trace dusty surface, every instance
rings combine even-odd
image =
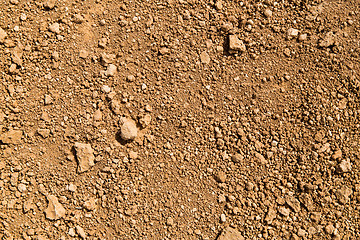
[[[142,239],[360,239],[360,184],[359,180],[360,68],[360,5],[358,0],[225,0],[221,1],[169,0],[160,1],[60,0],[1,0],[0,8],[0,239]]]

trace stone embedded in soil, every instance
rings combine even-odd
[[[335,151],[332,156],[333,159],[340,159],[342,156],[342,151],[339,149]]]
[[[229,35],[229,50],[232,51],[237,51],[244,52],[246,51],[246,47],[242,40],[238,39],[239,38],[235,35]]]
[[[264,15],[268,18],[270,18],[272,15],[273,14],[271,10],[270,9],[266,9],[264,12]]]
[[[256,158],[258,161],[259,162],[262,164],[267,164],[268,162],[263,155],[257,152],[254,153],[256,154],[254,154]]]
[[[48,206],[45,210],[46,218],[50,219],[51,220],[57,220],[64,217],[66,213],[66,211],[64,207],[59,203],[58,198],[52,195],[50,195],[47,197],[48,201]]]
[[[144,114],[139,120],[139,122],[142,128],[145,128],[150,125],[151,121],[151,115],[149,114]]]
[[[7,36],[7,35],[6,31],[1,28],[0,29],[0,43],[3,43],[5,39]]]
[[[82,239],[86,239],[86,234],[83,228],[82,227],[77,225],[76,227],[76,231],[78,234]]]
[[[285,200],[287,204],[294,212],[299,212],[301,210],[300,206],[300,202],[293,196],[287,196]]]
[[[231,158],[233,162],[238,163],[242,162],[243,158],[244,159],[243,155],[239,154],[240,153],[235,153]]]
[[[49,105],[53,103],[53,98],[49,95],[45,95],[44,102],[45,105]]]
[[[209,64],[210,62],[210,58],[209,54],[205,51],[200,54],[200,58],[201,62],[205,64]]]
[[[117,71],[117,67],[115,65],[111,64],[109,64],[106,71],[105,72],[105,76],[109,76],[107,77],[113,76],[115,75]]]
[[[49,31],[53,32],[54,33],[59,34],[60,32],[60,27],[59,23],[54,23],[49,26]]]
[[[50,136],[51,131],[48,129],[38,129],[37,132],[41,137],[46,138]]]
[[[83,205],[86,210],[91,211],[95,210],[96,209],[96,205],[97,201],[95,198],[91,198],[83,203],[85,204]]]
[[[134,121],[128,118],[121,118],[122,126],[121,125],[120,135],[123,140],[127,141],[135,139],[137,137],[138,131],[136,124]]]
[[[22,141],[21,140],[23,133],[23,131],[19,130],[9,130],[9,131],[4,133],[0,135],[0,142],[2,142],[4,144],[18,144]]]
[[[219,171],[215,176],[215,180],[220,183],[225,183],[226,181],[226,177],[227,179],[225,172],[221,171]]]
[[[344,173],[350,172],[352,169],[351,163],[349,159],[345,160],[342,160],[338,165],[336,171],[341,174]]]
[[[346,186],[343,186],[335,192],[335,194],[337,198],[339,203],[344,205],[345,204],[350,200],[350,196],[351,196],[353,192],[352,189]]]
[[[299,31],[298,29],[290,28],[289,28],[287,32],[287,36],[290,38],[294,38],[298,36],[299,32]]]
[[[323,39],[319,40],[319,47],[323,48],[327,48],[335,44],[335,34],[332,32],[328,32]]]
[[[275,207],[271,206],[273,207],[269,207],[269,209],[266,215],[265,220],[268,224],[271,224],[272,222],[276,217],[277,213]]]
[[[245,239],[238,230],[235,229],[231,227],[228,227],[224,229],[218,237],[217,240],[245,240]]]
[[[81,173],[87,171],[93,166],[95,165],[94,160],[95,158],[93,152],[94,152],[90,144],[88,144],[76,142],[74,146],[75,152],[76,152],[76,156],[78,163],[78,172]]]

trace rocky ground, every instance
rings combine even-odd
[[[360,239],[360,93],[360,5],[358,0],[209,0],[112,1],[108,0],[1,0],[0,8],[0,239],[7,239],[213,239],[224,240],[265,239]]]

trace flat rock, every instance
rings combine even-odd
[[[52,220],[57,220],[64,217],[66,213],[66,211],[64,207],[60,204],[57,197],[53,195],[50,195],[47,197],[48,201],[48,206],[45,210],[46,218]]]
[[[239,38],[235,35],[229,35],[229,50],[232,51],[237,51],[244,52],[246,51],[246,47],[242,40],[238,39]]]
[[[229,227],[228,227],[224,229],[218,237],[217,240],[243,240],[245,239],[241,234],[240,232],[233,228]]]
[[[9,130],[9,131],[4,133],[0,135],[0,142],[2,142],[4,144],[18,144],[22,141],[21,140],[23,133],[23,131],[19,130]]]
[[[7,33],[5,32],[6,31],[1,28],[0,29],[0,43],[3,43],[6,37],[7,37]]]
[[[78,172],[81,173],[87,171],[93,166],[95,165],[94,160],[95,158],[93,152],[94,152],[90,144],[80,143],[76,142],[74,146],[75,152],[76,152],[76,156],[78,163]]]
[[[121,121],[122,123],[120,135],[122,139],[128,141],[128,140],[132,140],[137,137],[138,131],[136,124],[134,121],[128,118],[122,118]]]

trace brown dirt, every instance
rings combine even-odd
[[[61,0],[2,0],[0,7],[0,239],[169,239],[360,239],[360,135],[360,62],[360,5],[358,0],[222,0],[214,1],[176,0],[159,1]]]

